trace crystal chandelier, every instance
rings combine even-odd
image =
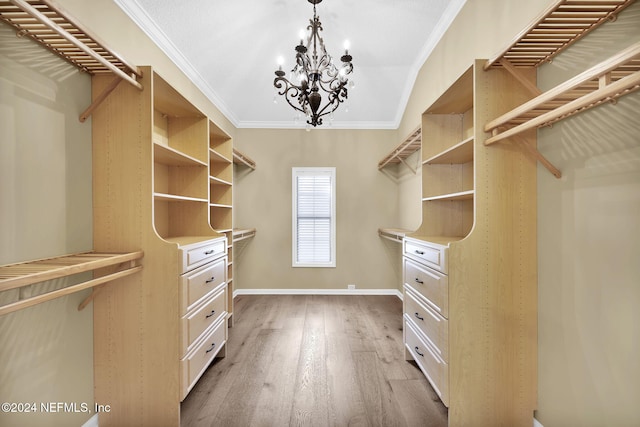
[[[300,44],[295,47],[296,55],[296,65],[291,71],[290,77],[286,79],[280,59],[279,69],[275,72],[274,86],[278,95],[283,95],[287,101],[293,108],[306,116],[308,124],[315,127],[323,123],[322,117],[335,111],[347,98],[348,75],[353,72],[352,57],[348,52],[348,46],[345,44],[345,52],[340,59],[342,63],[340,68],[336,67],[331,56],[327,52],[322,38],[319,33],[323,29],[320,21],[316,14],[316,5],[323,0],[307,0],[313,4],[314,15],[307,29],[309,33],[305,43],[304,34],[301,35]],[[326,93],[324,99],[321,91]]]

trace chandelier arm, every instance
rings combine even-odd
[[[300,101],[300,97],[304,97],[305,93],[301,86],[297,86],[292,83],[287,79],[283,77],[276,77],[274,80],[274,87],[277,89],[282,89],[277,93],[280,95],[284,95],[285,99],[292,108],[305,114],[307,113],[301,108],[297,106],[292,103],[292,99],[296,99],[297,98],[300,105],[304,104]]]

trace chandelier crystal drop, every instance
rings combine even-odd
[[[333,112],[347,99],[349,82],[348,77],[353,72],[352,57],[348,51],[348,46],[345,46],[345,53],[340,57],[341,64],[340,68],[336,67],[332,58],[327,52],[322,38],[319,32],[323,30],[322,25],[316,13],[316,5],[323,0],[308,0],[313,6],[314,15],[307,28],[309,32],[305,43],[304,32],[301,36],[300,44],[295,47],[296,55],[296,64],[292,70],[289,78],[285,77],[285,73],[282,69],[282,62],[275,73],[274,86],[278,95],[283,95],[291,107],[305,115],[307,119],[307,124],[315,127],[323,123],[322,117]]]

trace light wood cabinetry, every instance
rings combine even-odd
[[[404,292],[404,336],[407,359],[416,361],[449,409],[449,426],[530,426],[536,404],[537,384],[536,173],[535,160],[528,157],[524,147],[504,145],[488,148],[483,144],[488,135],[483,130],[484,123],[527,100],[531,96],[519,81],[503,69],[483,71],[484,61],[476,61],[452,86],[425,111],[422,118],[422,204],[423,220],[419,229],[403,240]],[[524,135],[526,145],[535,146],[535,132]],[[535,71],[525,71],[523,76],[535,83]]]
[[[180,422],[180,402],[214,357],[223,355],[227,336],[227,273],[227,237],[215,231],[217,218],[211,216],[215,204],[231,205],[231,197],[218,192],[218,182],[225,181],[223,188],[231,186],[231,172],[223,175],[213,158],[213,150],[223,150],[215,141],[222,139],[222,133],[208,118],[176,91],[150,67],[141,67],[143,91],[128,85],[118,85],[93,113],[94,247],[98,250],[107,252],[138,248],[144,252],[142,271],[104,289],[94,298],[94,381],[96,402],[110,405],[112,411],[100,413],[100,426],[140,425],[145,426],[178,426]],[[112,80],[109,76],[93,76],[92,83],[94,98],[103,92]],[[232,144],[227,136],[225,144]]]

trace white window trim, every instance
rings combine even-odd
[[[336,200],[337,196],[336,191],[336,167],[293,167],[292,170],[292,267],[336,267]],[[303,263],[297,262],[297,193],[297,176],[304,174],[316,174],[318,173],[329,174],[331,178],[331,247],[330,262],[324,263]]]

